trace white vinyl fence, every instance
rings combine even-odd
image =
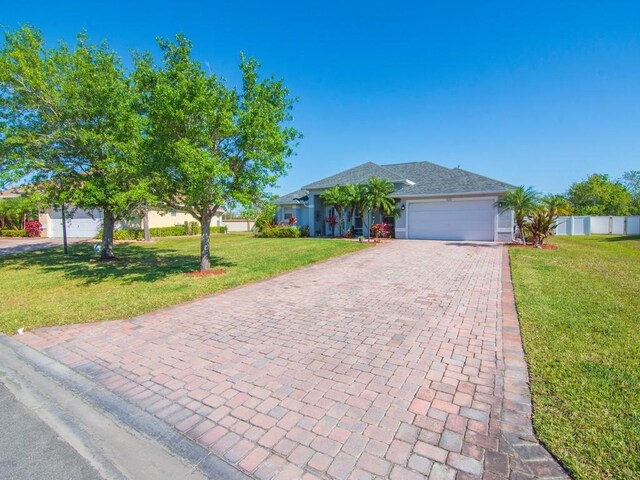
[[[566,235],[575,236],[579,235],[602,234],[635,235],[640,234],[640,216],[562,216],[558,218],[558,225],[555,230],[555,235]]]
[[[247,232],[252,231],[255,222],[254,220],[238,219],[222,219],[222,226],[227,226],[228,232]]]

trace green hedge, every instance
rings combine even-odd
[[[179,226],[149,228],[151,238],[152,237],[159,237],[182,236],[187,235],[187,227],[183,225],[177,225]],[[114,232],[114,240],[144,240],[144,233],[143,229],[135,228],[127,228],[125,229],[116,229]],[[227,226],[215,226],[210,228],[211,233],[227,233]],[[189,229],[192,235],[199,235],[201,231],[200,225],[196,226],[190,226]],[[97,238],[102,238],[102,230],[98,231]]]
[[[258,236],[265,238],[296,238],[300,237],[300,231],[297,227],[293,226],[271,226],[269,227],[264,227]]]
[[[158,237],[181,236],[186,236],[186,229],[184,225],[178,225],[180,226],[163,227],[151,228],[149,229],[151,237]]]
[[[24,229],[0,229],[0,236],[7,237],[27,237],[27,231]]]

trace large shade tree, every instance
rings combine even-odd
[[[29,185],[48,197],[53,204],[71,203],[76,207],[88,210],[100,209],[103,213],[102,259],[113,259],[113,230],[116,221],[129,215],[143,201],[147,194],[145,176],[141,174],[138,150],[140,143],[140,118],[135,108],[134,90],[119,57],[104,43],[93,45],[84,33],[79,34],[74,48],[61,44],[53,48],[46,48],[41,33],[28,25],[12,32],[7,32],[0,53],[0,184]]]
[[[292,120],[291,110],[294,102],[282,81],[273,78],[259,79],[257,60],[241,57],[242,84],[239,89],[227,87],[219,77],[205,69],[202,64],[192,58],[192,43],[181,34],[173,41],[159,40],[162,53],[162,65],[156,66],[150,54],[137,55],[135,77],[147,121],[145,133],[146,158],[153,172],[152,181],[156,193],[169,208],[182,208],[191,213],[202,225],[200,270],[210,269],[210,223],[216,212],[221,206],[229,203],[250,206],[263,197],[266,188],[274,186],[277,179],[287,171],[287,159],[293,152],[293,144],[300,134],[287,124]]]
[[[586,180],[572,184],[567,192],[567,196],[574,208],[574,214],[579,215],[630,215],[633,205],[633,199],[632,195],[622,182],[612,181],[607,174],[592,174]]]
[[[636,215],[640,214],[640,170],[636,170],[632,171],[624,172],[624,173],[621,179],[621,182],[633,197],[633,207],[631,213],[632,215]]]

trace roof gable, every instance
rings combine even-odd
[[[278,204],[294,204],[303,203],[300,201],[307,196],[307,192],[304,190],[298,190],[277,198],[273,203]]]
[[[426,195],[493,192],[501,192],[515,187],[506,183],[457,168],[452,169],[428,162],[414,162],[410,163],[384,165],[385,168],[409,179],[416,184],[403,186],[396,191],[399,196],[410,195]]]
[[[316,189],[329,188],[338,185],[366,183],[372,177],[376,177],[386,179],[394,183],[400,183],[405,181],[406,177],[399,176],[382,166],[372,162],[365,163],[312,183],[303,187],[305,189]]]

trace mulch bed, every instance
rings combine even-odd
[[[187,276],[196,277],[221,275],[226,273],[226,270],[222,269],[211,269],[213,270],[199,271],[194,271],[186,273]]]
[[[521,248],[539,248],[532,244],[528,244],[524,245],[521,243],[510,243],[509,245],[510,247]],[[547,250],[557,250],[559,246],[555,245],[547,244],[543,244],[540,249]]]

